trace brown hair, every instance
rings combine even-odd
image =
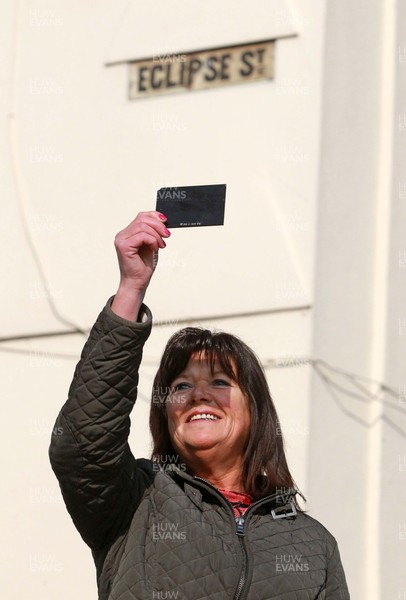
[[[212,332],[206,329],[189,327],[177,331],[169,340],[164,351],[158,371],[154,379],[150,415],[150,428],[153,440],[152,459],[158,462],[164,457],[175,457],[175,464],[180,461],[169,435],[165,403],[173,381],[185,368],[192,354],[201,354],[207,357],[213,370],[215,361],[219,362],[223,371],[237,383],[250,402],[251,421],[250,434],[243,460],[243,476],[246,490],[255,500],[277,492],[284,494],[293,489],[295,485],[287,464],[279,421],[262,366],[254,352],[238,337],[224,332]]]

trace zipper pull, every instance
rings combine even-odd
[[[245,518],[242,516],[238,517],[236,517],[237,530],[237,534],[240,535],[244,535],[244,532]]]

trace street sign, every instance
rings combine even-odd
[[[156,55],[151,58],[129,61],[129,98],[132,100],[166,94],[213,88],[229,85],[248,83],[261,80],[274,78],[274,56],[275,40],[259,42],[185,53]]]

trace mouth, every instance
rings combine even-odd
[[[221,420],[221,418],[213,413],[211,412],[200,412],[198,413],[194,413],[187,418],[186,422],[188,423],[198,421],[202,422],[203,421],[216,421]]]

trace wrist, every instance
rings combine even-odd
[[[138,281],[131,279],[127,279],[121,278],[117,292],[117,293],[124,294],[130,296],[140,296],[144,297],[149,283],[149,281],[146,283],[139,283]]]
[[[129,287],[120,283],[119,289],[118,290],[111,305],[111,310],[120,317],[133,322],[137,322],[139,311],[144,298],[146,289],[138,289],[131,286]]]

